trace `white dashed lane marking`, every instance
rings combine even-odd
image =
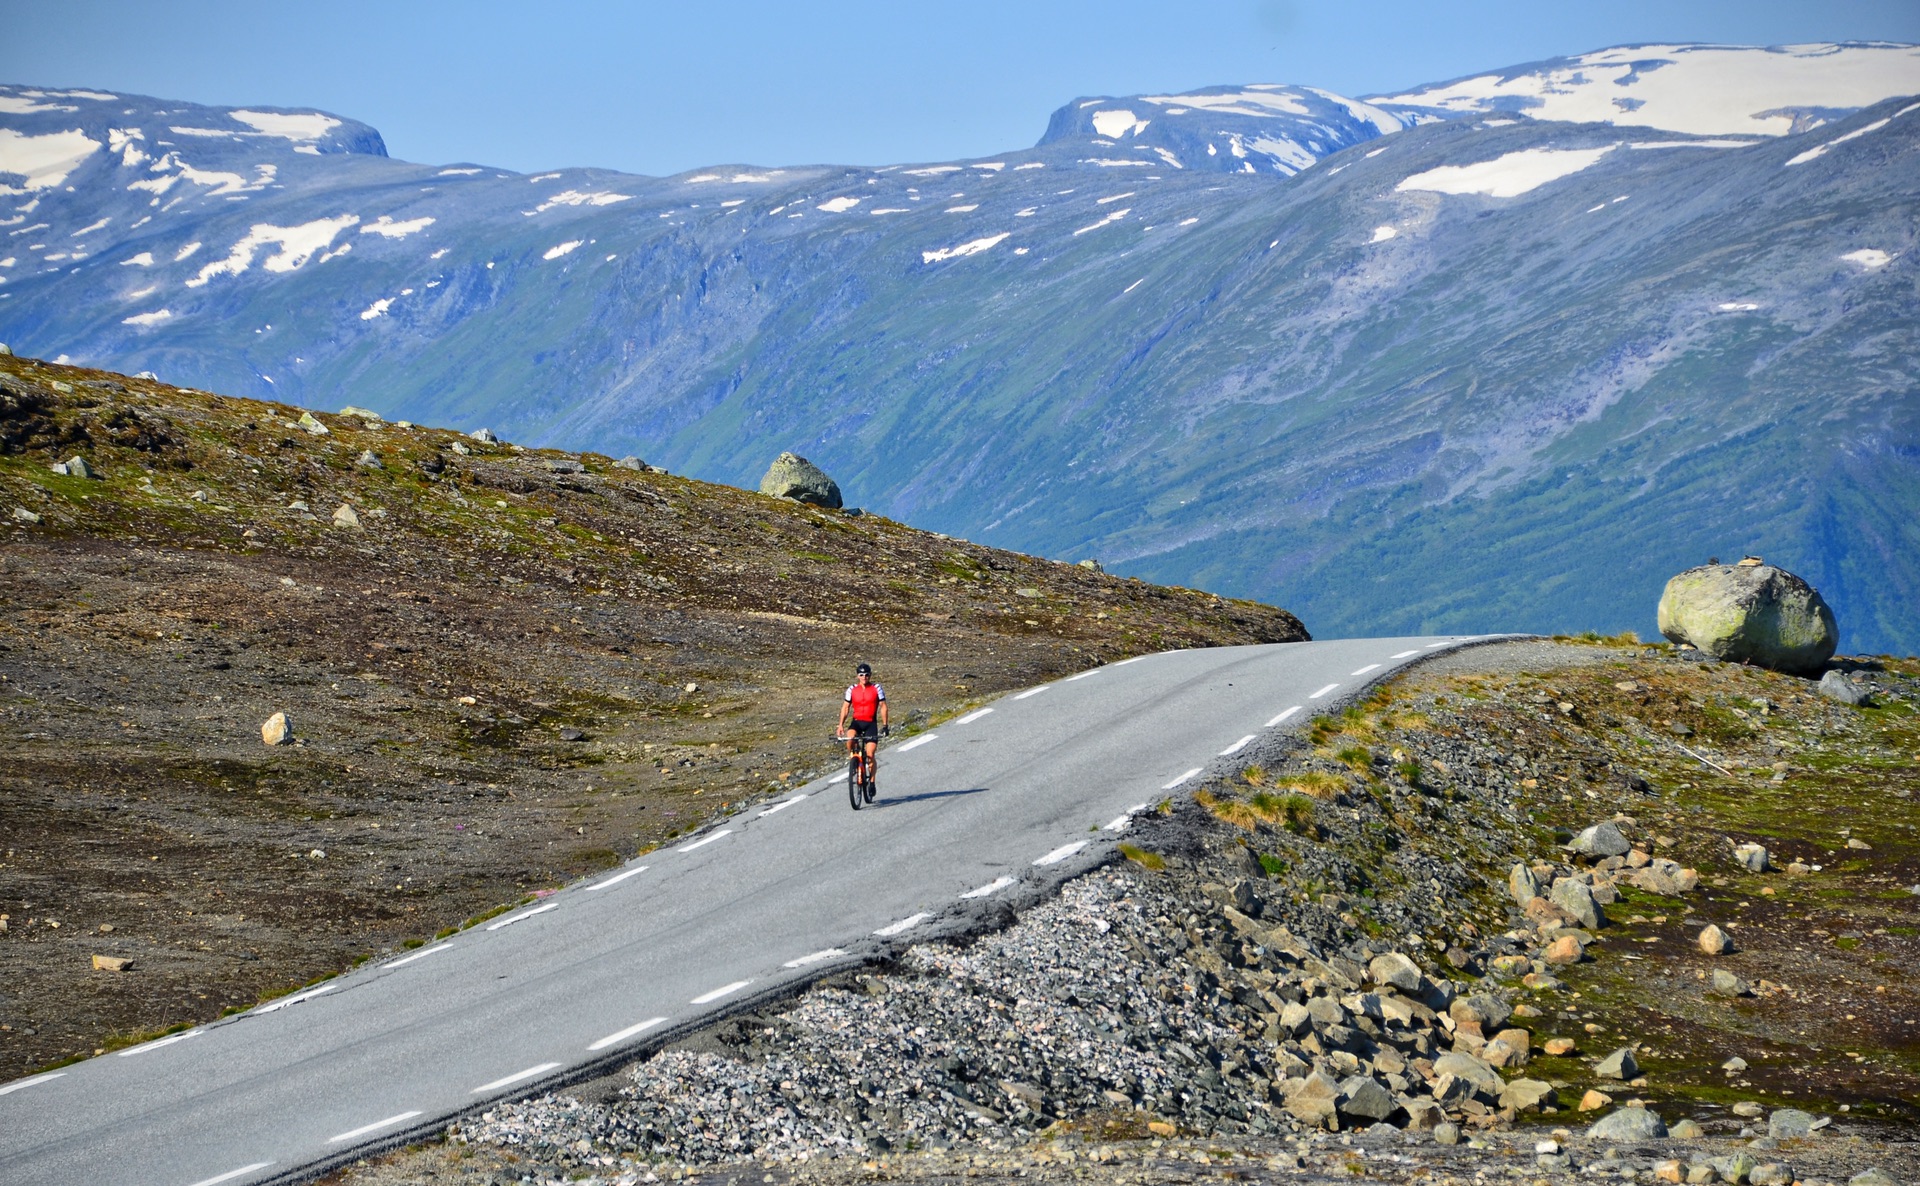
[[[561,1066],[559,1062],[549,1062],[534,1066],[474,1088],[469,1094],[479,1094],[501,1089],[538,1076]]]
[[[1033,862],[1034,866],[1044,866],[1058,863],[1077,853],[1087,847],[1088,842],[1083,840],[1064,845],[1049,852]]]
[[[874,935],[888,937],[899,934],[923,922],[932,917],[931,913],[922,912],[913,915],[875,931]]]
[[[1379,668],[1381,664],[1375,663],[1364,666],[1350,674],[1354,676],[1360,676]]]
[[[441,943],[423,949],[385,964],[383,968],[389,969],[399,967],[448,949],[455,944],[449,943]]]
[[[1049,690],[1049,686],[1043,685],[1018,694],[1012,697],[1013,700],[1022,700],[1042,693]]]
[[[918,747],[936,739],[939,734],[929,733],[916,738],[897,747],[895,752],[904,752]]]
[[[191,1186],[215,1186],[271,1166],[275,1163],[271,1161],[251,1164],[196,1182]]]
[[[693,999],[690,1003],[697,1005],[707,1004],[745,988],[752,983],[751,978],[730,983]]]
[[[1138,662],[1151,656],[1151,654],[1138,656],[1109,665],[1116,667]]]
[[[618,873],[587,887],[588,893],[608,888],[646,871],[650,866],[642,865]]]
[[[1143,803],[1130,808],[1123,814],[1102,827],[1102,831],[1120,831],[1125,829],[1130,823],[1133,816],[1148,809],[1149,805]]]
[[[788,808],[810,796],[806,793],[801,793],[767,808],[758,814],[761,819]],[[835,780],[845,780],[846,772],[841,772]]]
[[[410,1110],[328,1138],[327,1143],[332,1144],[349,1141],[409,1120],[422,1114],[422,1110]]]
[[[559,902],[550,902],[504,918],[489,925],[485,928],[488,932],[497,930],[535,916],[558,908]]]
[[[204,1031],[197,1029],[193,1029],[185,1032],[165,1037],[124,1050],[117,1052],[118,1057],[128,1057],[141,1054],[199,1036]]]
[[[968,714],[956,720],[953,724],[960,725],[967,724],[993,712],[993,708],[987,707]]]
[[[786,962],[781,966],[790,969],[795,969],[804,967],[830,959],[845,955],[845,950],[837,948],[828,948],[808,954]]]
[[[4,1095],[27,1088],[48,1082],[61,1077],[65,1077],[66,1072],[53,1072],[26,1079],[0,1087],[0,1095]]]
[[[1014,884],[1016,879],[1006,876],[1002,876],[989,883],[961,895],[961,900],[967,900],[983,898]]]
[[[591,1043],[587,1048],[588,1051],[597,1051],[624,1041],[664,1023],[668,1019],[664,1017],[654,1017],[625,1028]]]
[[[717,832],[676,849],[678,853],[688,853],[719,840],[733,833],[733,829],[722,829]]]
[[[1265,728],[1273,728],[1284,722],[1300,711],[1300,706],[1295,705],[1288,708],[1266,722]]]
[[[1183,773],[1168,783],[1163,785],[1162,790],[1172,790],[1202,772],[1202,767],[1195,767]]]
[[[1341,684],[1335,683],[1326,685],[1310,695],[1309,699],[1318,699],[1338,688]]]
[[[1063,682],[1072,682],[1086,678],[1097,674],[1104,669],[1097,667],[1066,678]]]
[[[1221,752],[1218,756],[1230,756],[1238,752],[1255,739],[1256,735],[1250,734],[1240,739]]]
[[[333,990],[337,986],[333,984],[325,984],[263,1005],[252,1011],[257,1015],[262,1015],[306,1001]]]
[[[1396,660],[1410,657],[1419,653],[1418,649],[1399,652],[1389,657]]]

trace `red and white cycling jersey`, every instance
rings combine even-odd
[[[883,687],[875,682],[864,686],[857,684],[848,687],[844,700],[850,707],[850,720],[868,722],[874,721],[877,717],[879,705],[886,699]]]

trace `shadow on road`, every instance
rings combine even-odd
[[[884,797],[871,804],[870,808],[883,808],[916,802],[958,796],[985,793],[989,788],[977,787],[960,790],[948,790],[896,797]]]

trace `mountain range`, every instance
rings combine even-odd
[[[921,526],[1006,547],[1288,605],[1316,634],[1649,628],[1662,582],[1709,555],[1760,554],[1811,579],[1837,609],[1846,650],[1920,652],[1920,408],[1914,248],[1920,190],[1920,47],[1851,43],[1768,48],[1685,45],[1619,47],[1355,100],[1303,85],[1227,85],[1179,94],[1081,97],[1057,110],[1035,146],[975,160],[867,167],[722,165],[661,179],[583,168],[528,175],[470,163],[423,165],[391,160],[373,128],[323,111],[210,107],[96,91],[0,86],[0,338],[21,353],[159,376],[180,385],[492,430],[521,442],[629,454],[701,478],[748,486],[787,448],[821,463],[854,501]]]

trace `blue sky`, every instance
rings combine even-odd
[[[393,156],[430,163],[470,160],[522,170],[592,165],[660,175],[711,163],[883,163],[975,157],[1033,143],[1054,108],[1077,96],[1179,90],[1224,83],[1292,81],[1359,96],[1626,42],[1695,41],[1760,44],[1859,39],[1920,41],[1920,4],[1912,0],[1613,0],[1597,5],[1548,0],[1322,2],[1287,0],[869,2],[865,0],[730,4],[433,2],[333,0],[325,4],[222,0],[0,0],[0,81],[97,87],[214,104],[320,107],[379,127]]]

